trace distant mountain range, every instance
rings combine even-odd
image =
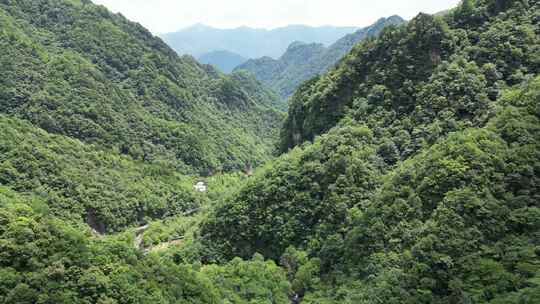
[[[358,30],[358,27],[337,27],[331,26],[313,27],[302,25],[292,25],[270,30],[245,27],[241,27],[233,29],[219,29],[201,24],[198,24],[173,33],[169,33],[161,35],[162,39],[180,54],[189,54],[197,58],[211,52],[225,50],[239,55],[246,58],[256,58],[267,56],[274,58],[280,57],[287,49],[290,44],[295,41],[303,41],[307,43],[311,43],[315,42],[329,45],[345,35]]]
[[[227,73],[231,73],[234,69],[234,68],[243,63],[247,61],[248,59],[238,54],[225,50],[219,50],[217,51],[213,51],[200,55],[197,59],[200,63],[213,65],[219,69],[223,72]]]
[[[378,35],[384,27],[388,25],[405,23],[404,19],[398,16],[392,16],[387,18],[382,18],[372,25],[358,30],[351,34],[346,35],[327,48],[322,43],[313,43],[295,42],[290,45],[282,56],[278,59],[274,59],[268,56],[257,59],[251,59],[237,67],[235,70],[245,70],[254,74],[256,78],[277,92],[284,98],[291,96],[301,83],[317,75],[325,72],[350,51],[354,45],[367,38]]]

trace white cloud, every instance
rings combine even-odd
[[[221,28],[230,28],[244,25],[254,27],[273,28],[290,24],[329,25],[365,26],[371,24],[380,17],[397,14],[409,20],[420,12],[433,13],[456,6],[461,0],[416,0],[412,1],[396,0],[94,0],[95,3],[104,5],[115,12],[120,12],[131,20],[139,22],[155,33],[171,32],[196,23],[202,23]]]

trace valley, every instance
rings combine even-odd
[[[245,27],[225,31],[200,24],[159,38],[142,26],[89,0],[0,0],[0,304],[128,304],[149,303],[254,304],[503,303],[540,304],[540,2],[533,0],[465,0],[440,14],[420,13],[407,22],[398,15],[382,18],[368,28],[291,26],[264,31]]]

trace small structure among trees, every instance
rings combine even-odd
[[[206,192],[207,190],[207,186],[205,182],[204,181],[200,181],[198,182],[194,185],[194,189],[199,192]]]

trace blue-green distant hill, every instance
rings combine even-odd
[[[180,54],[189,54],[195,57],[199,57],[207,53],[220,50],[226,50],[247,58],[256,58],[267,56],[274,58],[280,57],[286,50],[291,43],[295,41],[302,41],[310,43],[315,42],[330,45],[345,35],[356,31],[358,27],[335,27],[331,26],[313,27],[302,25],[292,25],[270,30],[245,27],[241,27],[233,29],[219,29],[200,24],[198,24],[173,33],[168,33],[161,36],[168,44]]]
[[[248,59],[240,55],[229,51],[223,50],[219,50],[217,51],[213,51],[203,54],[196,59],[203,64],[209,64],[217,68],[223,72],[227,73],[231,73],[234,69],[234,68],[243,63]]]
[[[382,18],[372,25],[358,30],[354,33],[350,33],[341,38],[334,43],[327,47],[319,43],[311,43],[295,42],[290,45],[285,53],[278,59],[267,57],[249,60],[236,68],[238,70],[246,70],[254,74],[258,79],[278,93],[284,100],[292,95],[301,83],[317,75],[325,72],[330,68],[351,50],[354,45],[367,38],[373,37],[379,34],[384,27],[403,23],[405,20],[398,16],[393,16],[386,18]]]

